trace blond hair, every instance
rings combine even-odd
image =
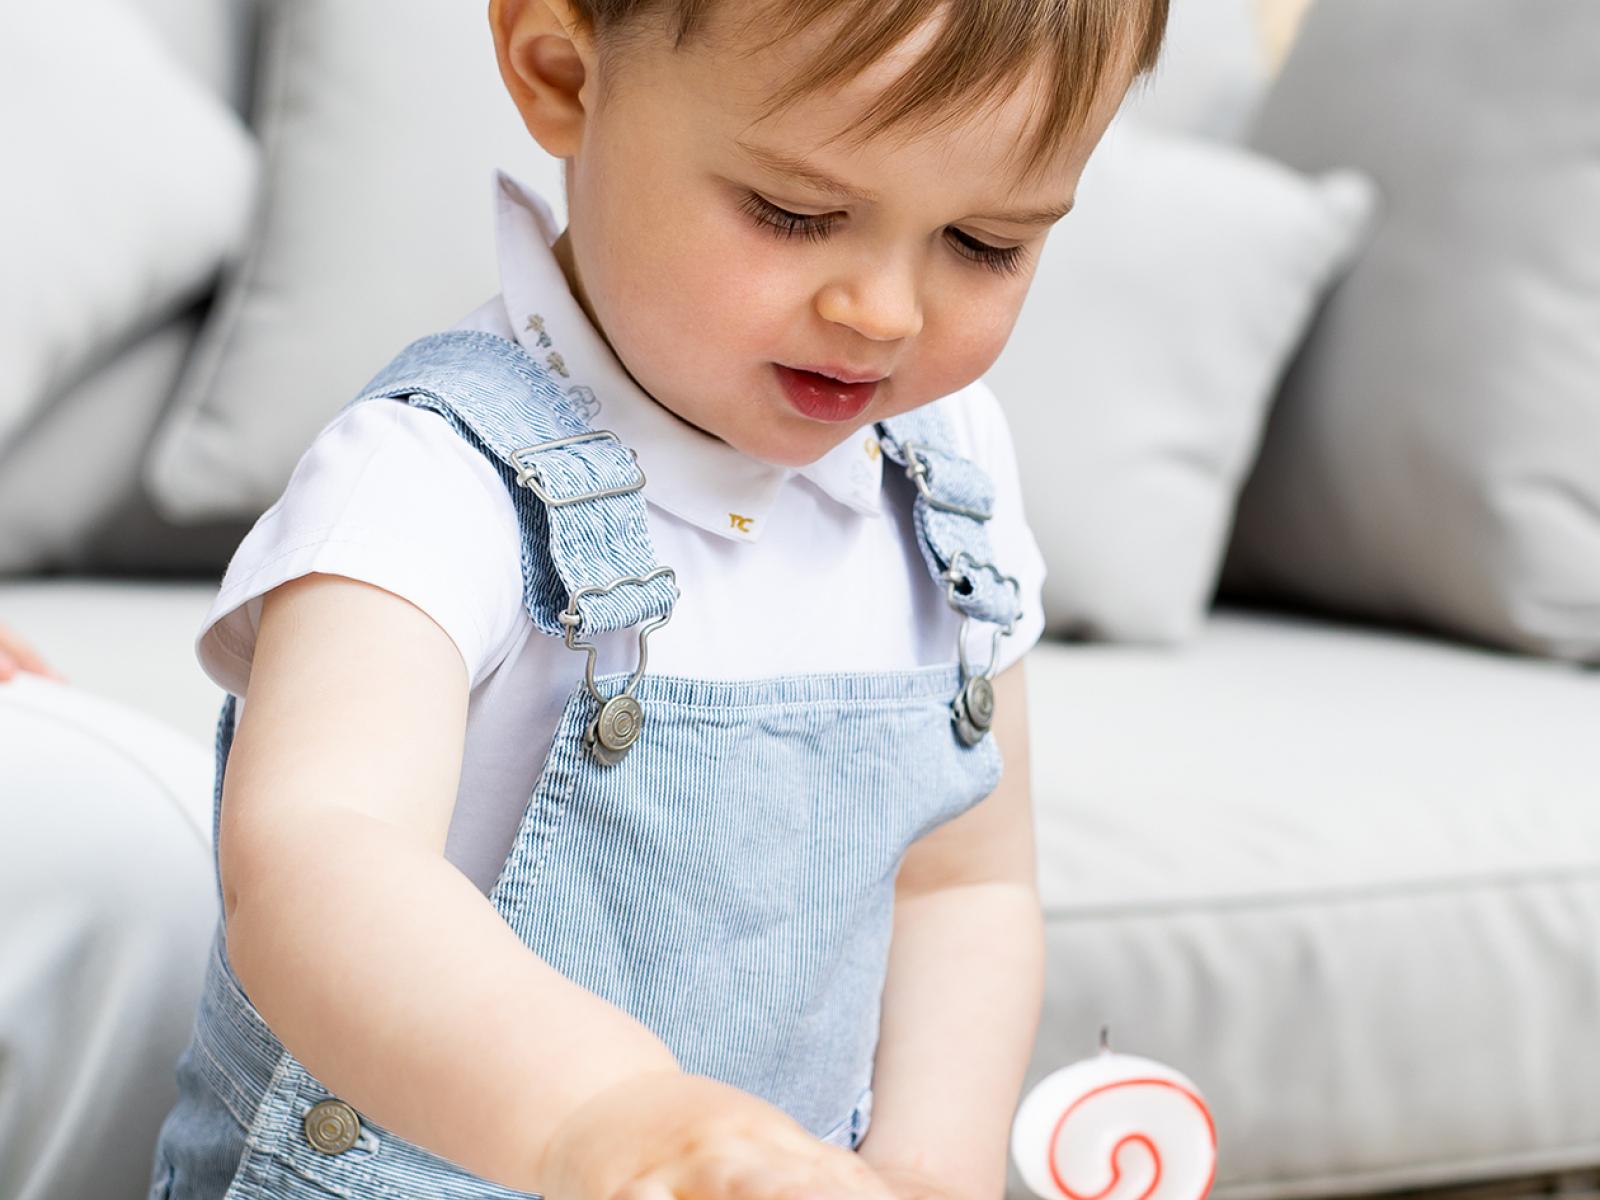
[[[1048,84],[1032,139],[1026,143],[1025,174],[1046,165],[1063,141],[1082,130],[1106,86],[1123,86],[1154,69],[1164,37],[1169,0],[782,0],[760,3],[735,0],[745,10],[740,37],[759,29],[772,31],[759,44],[773,46],[822,21],[835,21],[834,38],[769,99],[764,112],[773,113],[804,97],[855,78],[931,18],[944,17],[932,43],[861,118],[842,133],[864,139],[897,125],[930,122],[967,102],[998,98],[1012,90],[1035,62],[1049,65]],[[574,0],[575,9],[602,45],[638,27],[647,16],[664,22],[677,48],[685,45],[715,10],[733,7],[718,0]]]

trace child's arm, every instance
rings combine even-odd
[[[987,799],[926,835],[909,849],[897,877],[894,928],[875,1066],[873,1120],[859,1152],[901,1196],[959,1197],[963,1200],[998,1200],[1004,1192],[1010,1128],[1036,1033],[1042,999],[1044,952],[1031,813],[1026,698],[1021,661],[995,679],[996,721],[993,732],[1004,760],[1003,780]]]
[[[420,609],[384,590],[338,576],[312,575],[281,585],[265,598],[248,694],[225,776],[221,856],[230,958],[247,993],[279,1038],[327,1088],[382,1125],[488,1178],[522,1190],[538,1190],[551,1133],[586,1101],[644,1072],[680,1072],[668,1047],[629,1014],[567,979],[526,948],[472,883],[442,856],[463,754],[468,679],[454,642]]]
[[[230,958],[250,998],[275,1033],[318,1080],[368,1118],[494,1182],[567,1200],[671,1195],[686,1200],[778,1200],[806,1194],[841,1200],[894,1200],[872,1170],[848,1151],[822,1143],[780,1109],[729,1084],[682,1071],[668,1047],[630,1014],[567,979],[523,945],[480,891],[442,855],[461,768],[468,690],[463,661],[450,637],[417,607],[385,590],[339,576],[311,575],[277,587],[265,597],[248,692],[225,776],[220,849]]]

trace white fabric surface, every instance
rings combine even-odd
[[[1011,339],[987,378],[1006,403],[1015,431],[1028,511],[1051,571],[1044,596],[1051,631],[1124,641],[1181,642],[1199,629],[1219,573],[1235,499],[1255,452],[1277,382],[1325,290],[1345,269],[1369,227],[1376,196],[1369,179],[1347,171],[1308,177],[1241,149],[1145,131],[1119,119],[1084,170],[1074,211],[1053,231]]]
[[[959,620],[928,573],[911,524],[912,487],[898,470],[885,479],[866,430],[798,472],[756,462],[667,413],[631,381],[570,294],[548,245],[558,232],[548,215],[515,200],[501,208],[502,295],[463,324],[521,340],[530,354],[545,355],[525,317],[532,306],[578,388],[590,388],[600,408],[594,420],[637,450],[648,480],[643,496],[657,562],[674,568],[682,595],[671,622],[649,640],[649,670],[701,678],[759,678],[788,673],[900,669],[954,660]],[[570,692],[581,684],[586,656],[535,630],[522,605],[519,528],[511,499],[493,466],[433,412],[376,400],[343,412],[325,427],[299,462],[282,497],[262,516],[236,552],[195,645],[208,676],[239,696],[246,690],[263,595],[283,582],[314,571],[357,578],[402,596],[433,617],[460,649],[473,690],[458,794],[445,854],[487,894],[499,874]],[[1039,595],[1045,568],[1024,517],[1010,434],[995,396],[980,382],[936,402],[947,413],[958,448],[991,475],[996,489],[995,516],[988,526],[995,561],[1022,585],[1023,617],[1001,647],[997,674],[1032,647],[1044,625]],[[637,658],[637,632],[625,630],[597,637],[597,672],[632,670]],[[986,664],[991,625],[972,629],[970,661]],[[729,510],[753,514],[749,533],[730,529]]]
[[[154,324],[200,292],[241,237],[251,209],[256,166],[254,144],[233,112],[173,60],[136,12],[115,0],[84,0],[80,5],[12,4],[0,8],[0,145],[5,147],[6,186],[0,189],[0,320],[0,448],[30,412],[99,354],[119,347],[138,328]]]
[[[133,1200],[146,1194],[157,1130],[176,1097],[174,1065],[189,1036],[216,910],[210,847],[211,757],[206,747],[130,708],[27,674],[0,686],[0,1195],[12,1200]]]
[[[1167,1062],[1195,1080],[1213,1107],[1220,1142],[1217,1200],[1334,1195],[1600,1165],[1600,946],[1600,783],[1592,750],[1600,705],[1600,673],[1396,633],[1232,610],[1212,616],[1195,642],[1179,650],[1045,643],[1029,657],[1035,796],[1048,945],[1046,1009],[1029,1081],[1092,1051],[1100,1023],[1110,1023],[1114,1048]]]

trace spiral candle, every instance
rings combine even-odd
[[[1018,1110],[1012,1129],[1012,1156],[1024,1181],[1035,1194],[1048,1200],[1204,1200],[1216,1174],[1216,1134],[1211,1114],[1195,1085],[1178,1071],[1149,1059],[1114,1053],[1104,1046],[1100,1053],[1050,1074],[1029,1092]]]

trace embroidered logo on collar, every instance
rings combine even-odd
[[[739,531],[747,533],[751,531],[753,518],[730,512],[730,527]]]

